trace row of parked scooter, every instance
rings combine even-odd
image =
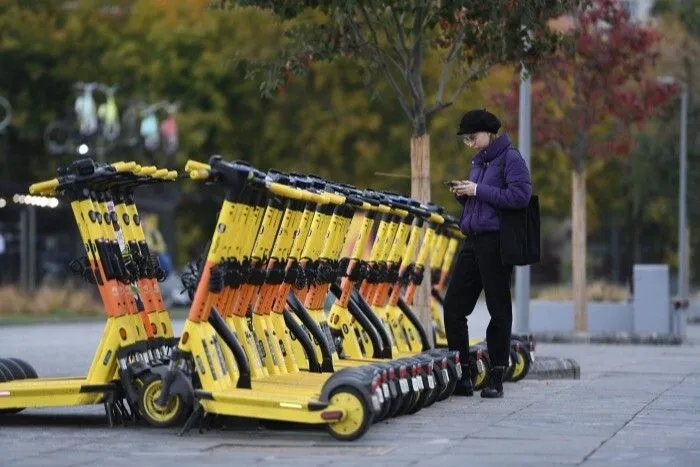
[[[216,186],[224,195],[212,237],[201,259],[193,264],[181,279],[193,302],[178,338],[158,287],[164,276],[156,257],[149,251],[134,200],[134,190],[147,184],[176,182],[181,177],[174,171],[124,161],[109,165],[84,158],[58,170],[58,178],[32,185],[29,193],[65,197],[70,203],[86,252],[70,264],[71,270],[98,288],[108,319],[86,377],[38,378],[32,367],[20,359],[0,359],[0,414],[37,407],[103,404],[110,424],[140,421],[159,427],[180,426],[184,432],[196,424],[231,416],[322,425],[336,439],[353,440],[362,436],[375,421],[415,412],[450,397],[467,364],[477,389],[484,383],[490,362],[483,341],[472,341],[469,356],[445,349],[441,297],[461,234],[454,220],[438,206],[422,204],[408,197],[335,183],[314,176],[258,170],[247,164],[214,156],[206,163],[190,160],[184,169],[188,178]],[[415,295],[427,273],[432,275],[433,336],[438,348],[431,348],[426,331],[412,309]],[[525,376],[534,357],[534,341],[524,336],[514,336],[508,378],[515,381]]]

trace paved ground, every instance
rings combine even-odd
[[[533,465],[636,466],[657,465],[700,466],[700,325],[689,328],[697,344],[674,347],[539,344],[538,354],[574,358],[581,364],[581,381],[524,381],[506,386],[506,398],[497,401],[453,398],[416,414],[376,424],[364,438],[354,443],[337,443],[322,430],[283,429],[259,430],[248,424],[236,430],[197,432],[179,438],[173,431],[142,428],[107,428],[100,407],[27,411],[24,415],[0,419],[0,466],[98,465],[102,466],[145,465],[151,467],[186,462],[198,465],[249,465],[262,464],[315,466],[386,465],[477,465]],[[88,366],[101,324],[84,324],[0,327],[0,356],[17,356],[29,360],[42,375],[82,374]]]

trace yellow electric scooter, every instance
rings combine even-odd
[[[219,268],[224,260],[241,261],[244,257],[238,256],[250,233],[256,233],[252,251],[257,253],[255,242],[263,248],[274,234],[258,229],[255,212],[244,200],[255,199],[254,192],[295,200],[303,199],[304,194],[293,188],[266,180],[263,175],[251,167],[240,163],[228,163],[213,157],[209,165],[190,163],[187,167],[192,178],[219,182],[226,186],[227,192],[205,262],[202,266],[191,308],[177,348],[162,383],[162,392],[151,403],[164,407],[174,399],[194,396],[197,401],[195,412],[184,429],[189,428],[203,413],[252,417],[263,419],[326,425],[330,434],[339,439],[352,440],[362,436],[370,426],[375,411],[380,407],[378,399],[379,375],[345,369],[335,373],[311,390],[301,384],[290,390],[289,380],[282,375],[264,376],[264,369],[280,372],[284,365],[277,364],[266,368],[260,365],[258,377],[253,377],[250,356],[235,333],[230,328],[217,308],[226,298],[222,295],[226,277]],[[267,337],[272,334],[264,317],[257,317],[257,323],[247,328],[256,330],[257,343],[262,349],[259,354],[275,347]],[[281,211],[274,208],[265,209],[260,226],[273,227],[281,218]],[[240,288],[237,299],[244,308],[251,295],[250,289]],[[249,266],[255,271],[257,264],[251,262]],[[243,328],[243,340],[249,341]],[[232,237],[243,241],[231,243]],[[277,381],[265,380],[277,377]],[[182,391],[189,385],[189,391]]]
[[[351,239],[354,243],[350,256],[339,260],[340,267],[336,274],[343,276],[340,287],[334,284],[330,286],[338,297],[332,308],[328,321],[329,325],[334,331],[336,340],[343,357],[366,361],[372,358],[381,347],[391,355],[391,338],[387,335],[383,325],[371,310],[367,311],[367,305],[360,296],[355,296],[354,284],[360,280],[367,264],[360,257],[376,218],[389,215],[393,209],[399,209],[378,202],[376,197],[370,197],[349,187],[329,184],[329,189],[344,192],[360,201],[357,205],[370,206],[359,221],[361,225],[356,236]],[[440,365],[445,357],[444,352],[438,351],[441,355],[437,358],[409,361],[404,360],[405,367],[395,374],[396,378],[407,379],[400,386],[402,392],[408,393],[410,384],[415,393],[427,393],[433,390],[436,383],[433,374],[434,359]],[[324,324],[326,320],[319,300],[310,299],[307,293],[305,304],[313,316]],[[380,221],[375,243],[379,242],[384,246],[387,241],[387,236],[383,234],[383,225]],[[328,288],[325,284],[316,297],[324,297]],[[385,334],[382,340],[373,335],[371,331]],[[324,250],[333,251],[328,242],[324,246]],[[335,253],[330,253],[337,255],[342,249],[342,243]],[[333,229],[328,233],[328,238],[333,238]],[[394,359],[393,364],[402,362]],[[363,196],[369,200],[361,200]],[[421,374],[426,367],[425,374]],[[408,406],[415,406],[415,399],[413,404]]]
[[[172,180],[172,173],[160,173],[156,176],[138,176],[132,172],[140,168],[134,163],[118,163],[111,166],[98,166],[88,159],[75,162],[65,169],[60,169],[58,178],[32,185],[29,193],[63,195],[68,197],[86,250],[86,256],[71,266],[87,280],[97,286],[105,306],[107,322],[88,373],[86,377],[60,378],[35,378],[0,383],[0,409],[14,411],[28,407],[68,406],[103,403],[110,423],[134,418],[136,414],[126,408],[137,406],[136,394],[143,383],[144,371],[134,372],[135,367],[141,368],[153,361],[155,348],[147,345],[148,337],[139,308],[139,297],[131,291],[130,282],[133,278],[128,271],[126,265],[131,256],[120,251],[116,240],[114,219],[104,208],[101,189],[105,182],[128,178],[132,183],[138,179],[144,182]]]
[[[400,296],[404,278],[416,276],[430,248],[432,232],[428,229],[415,264],[411,262],[416,248],[420,241],[420,233],[424,220],[430,219],[429,224],[442,222],[442,218],[421,208],[418,203],[394,195],[376,194],[391,210],[384,214],[378,226],[375,240],[359,290],[354,292],[357,301],[366,311],[369,307],[364,298],[368,298],[372,305],[367,314],[376,314],[382,319],[378,329],[386,328],[390,330],[390,338],[394,347],[398,347],[399,355],[414,355],[423,350],[422,357],[429,356],[434,357],[434,369],[429,369],[429,374],[435,372],[443,388],[441,391],[425,391],[417,400],[408,401],[398,412],[411,413],[423,405],[429,405],[436,400],[442,400],[452,393],[457,378],[461,377],[461,366],[456,352],[451,356],[454,360],[446,359],[444,351],[429,350],[427,339],[418,320]],[[340,323],[341,318],[333,315],[333,311],[343,313],[343,308],[331,309],[330,321]],[[426,388],[434,385],[423,374]],[[352,335],[347,332],[344,341],[352,341]],[[385,303],[389,296],[389,304]]]

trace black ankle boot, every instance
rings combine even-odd
[[[503,377],[505,370],[505,366],[495,366],[490,369],[487,379],[486,385],[481,393],[481,398],[499,398],[503,397]]]
[[[456,395],[468,396],[473,396],[474,392],[470,369],[468,365],[462,363],[462,376],[460,380],[458,380],[453,394]]]

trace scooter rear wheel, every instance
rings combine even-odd
[[[345,411],[345,417],[340,421],[326,425],[326,428],[329,434],[336,439],[343,441],[352,441],[358,439],[366,433],[372,423],[373,414],[365,400],[356,388],[345,385],[335,388],[330,397],[330,404],[342,407]]]
[[[420,396],[420,392],[411,391],[407,395],[397,413],[396,416],[405,415],[411,413],[411,410],[415,407],[418,402]]]
[[[138,391],[138,402],[139,412],[149,425],[162,428],[181,425],[188,413],[186,405],[182,400],[179,394],[173,394],[166,406],[162,406],[156,403],[161,393],[162,387],[162,381],[159,375],[150,375],[144,379],[143,384]]]
[[[407,414],[414,414],[418,412],[425,407],[428,400],[433,397],[433,394],[437,392],[436,388],[431,389],[427,387],[421,391],[417,399],[415,404],[407,411]]]
[[[393,418],[398,414],[399,410],[403,404],[405,398],[409,397],[409,394],[403,394],[399,393],[399,394],[396,398],[392,398],[390,404],[390,408],[385,418]]]
[[[383,403],[379,412],[375,414],[373,421],[373,423],[377,423],[387,418],[388,415],[391,408],[391,401],[387,399],[385,399],[384,403]]]
[[[444,401],[451,396],[454,392],[457,384],[457,380],[456,375],[452,372],[450,372],[450,379],[447,385],[442,392],[441,391],[436,400],[436,402]]]
[[[487,352],[482,351],[481,359],[483,366],[483,371],[481,372],[478,371],[478,367],[476,359],[470,359],[470,366],[471,366],[474,390],[479,391],[483,389],[486,384],[487,378],[491,365],[491,363]]]
[[[509,365],[506,369],[503,379],[503,381],[507,381],[512,382],[513,375],[515,370],[515,366],[517,361],[517,352],[512,348],[510,348],[510,358]]]
[[[530,362],[530,357],[525,349],[521,347],[519,351],[515,350],[516,360],[514,364],[514,370],[510,381],[516,382],[521,380],[525,378],[529,371],[531,363]]]
[[[431,389],[430,393],[426,399],[424,404],[423,407],[429,407],[435,403],[441,391],[440,386],[436,384],[436,386],[432,391]]]

